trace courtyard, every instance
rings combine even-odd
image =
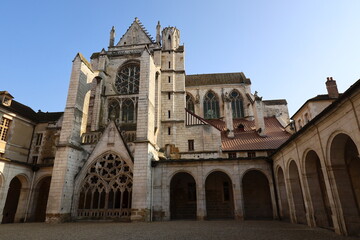
[[[359,239],[357,238],[340,236],[329,230],[318,228],[313,228],[303,225],[299,225],[276,221],[184,221],[150,222],[127,223],[119,222],[81,222],[57,224],[34,223],[12,224],[4,224],[0,225],[0,239],[15,240],[27,240],[38,239],[45,240],[49,239],[54,240],[74,239],[78,240],[87,239],[85,240],[98,239],[104,240],[109,239],[154,239],[158,240],[163,239],[196,239],[200,240],[217,239],[241,239],[245,240],[280,239],[303,240],[307,239],[311,240],[352,239]]]

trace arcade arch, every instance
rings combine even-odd
[[[207,177],[205,183],[206,201],[207,219],[217,219],[234,218],[234,206],[233,195],[232,182],[229,176],[223,172],[219,171],[211,172]]]
[[[170,213],[171,219],[196,219],[197,204],[196,203],[196,184],[195,180],[189,173],[183,172],[179,172],[174,175],[171,180],[170,185]]]

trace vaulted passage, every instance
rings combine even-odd
[[[37,187],[36,187],[34,195],[35,195],[34,201],[36,205],[35,206],[34,221],[37,222],[44,222],[45,220],[46,214],[46,210],[49,192],[51,180],[51,177],[46,177],[39,182]]]
[[[187,173],[182,172],[178,173],[172,178],[170,186],[170,203],[171,219],[196,219],[196,184],[194,179],[191,175]]]
[[[330,151],[331,169],[334,176],[339,199],[340,200],[346,227],[349,235],[355,235],[360,234],[360,214],[359,210],[360,202],[360,164],[359,153],[355,144],[350,137],[344,134],[339,134],[332,140]]]
[[[21,189],[22,185],[20,181],[17,177],[14,177],[10,183],[8,192],[5,204],[3,211],[3,216],[2,223],[13,223],[15,218],[15,216],[18,206]]]
[[[234,218],[234,207],[233,198],[232,183],[230,178],[223,172],[218,171],[212,173],[207,177],[205,185],[206,193],[206,201],[207,219],[217,219]]]
[[[316,225],[320,227],[332,228],[333,226],[331,215],[331,209],[326,189],[324,177],[321,169],[320,160],[318,156],[315,151],[311,151],[306,154],[305,164],[306,178],[308,183],[314,214]]]
[[[242,183],[244,203],[244,219],[273,219],[273,214],[272,205],[270,191],[269,183],[267,177],[260,171],[253,170],[246,173],[243,178]]]
[[[280,216],[282,220],[286,221],[290,221],[289,207],[286,189],[284,174],[282,169],[280,168],[279,167],[277,176],[278,188],[279,195],[280,209]]]
[[[302,190],[299,175],[298,169],[296,164],[293,160],[290,164],[289,169],[289,178],[291,189],[295,212],[297,223],[306,224],[306,215],[304,202]]]
[[[100,157],[88,168],[86,176],[82,183],[78,206],[78,217],[83,218],[100,219],[115,218],[127,220],[130,216],[131,212],[131,201],[133,177],[132,168],[128,163],[115,154],[111,153],[107,153]]]

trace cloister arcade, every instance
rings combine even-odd
[[[309,142],[300,146],[297,145],[283,151],[281,158],[275,159],[275,176],[277,189],[280,217],[284,220],[291,220],[291,222],[330,229],[332,229],[336,232],[348,235],[354,235],[359,234],[360,224],[360,163],[358,147],[360,145],[355,143],[356,136],[342,132],[336,132],[329,136],[327,147],[325,149],[319,148]],[[292,157],[286,158],[283,156],[298,156],[302,156],[300,158]],[[299,149],[306,149],[300,152]],[[293,154],[299,150],[299,153]]]

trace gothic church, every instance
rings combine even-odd
[[[360,98],[358,81],[343,94],[338,94],[335,80],[328,78],[326,82],[328,93],[308,100],[290,120],[285,99],[265,100],[251,91],[251,81],[242,72],[186,75],[185,66],[185,47],[180,44],[180,31],[174,27],[161,28],[159,22],[156,27],[156,40],[151,37],[136,17],[124,35],[116,41],[114,26],[110,32],[109,47],[91,55],[90,62],[79,53],[74,57],[65,111],[61,112],[36,112],[15,100],[9,92],[0,90],[0,219],[2,223],[38,221],[59,222],[74,220],[95,220],[111,219],[125,221],[155,221],[177,219],[205,220],[210,219],[276,219],[329,228],[340,234],[351,235],[359,234],[360,216],[360,163],[357,147],[360,143],[359,130]],[[346,184],[347,190],[338,189],[338,184]],[[347,213],[344,203],[356,212]]]

